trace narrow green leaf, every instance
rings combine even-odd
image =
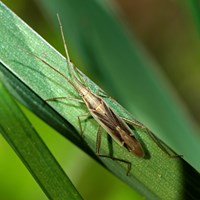
[[[51,65],[68,77],[68,72],[66,60],[56,51],[17,17],[10,11],[1,4],[0,9],[0,14],[1,18],[0,23],[0,42],[2,47],[0,50],[0,59],[5,68],[0,68],[4,74],[9,75],[8,69],[25,87],[30,88],[29,93],[35,93],[42,99],[46,99],[54,97],[61,97],[65,96],[72,97],[78,96],[76,91],[58,74],[32,55],[32,53],[44,59]],[[138,130],[134,132],[141,140],[146,152],[146,158],[137,158],[115,143],[112,144],[107,141],[106,133],[103,133],[101,152],[103,154],[109,154],[110,147],[112,147],[114,156],[120,158],[126,159],[132,163],[132,168],[130,176],[126,176],[127,166],[120,162],[117,162],[110,159],[102,158],[101,160],[107,168],[131,186],[135,188],[149,199],[180,199],[199,196],[199,174],[180,158],[174,159],[170,158],[161,150],[144,129],[135,127]],[[79,103],[68,100],[64,100],[61,102],[48,102],[57,112],[80,132],[77,117],[81,114],[88,112],[86,106]],[[97,124],[93,119],[88,119],[84,125],[84,141],[95,153]],[[105,98],[109,105],[120,115],[128,118],[134,121],[134,118],[124,109],[112,99]],[[98,87],[84,75],[83,76],[90,89],[94,92],[98,90]],[[39,98],[29,99],[31,101],[37,101],[38,106],[42,104]],[[80,141],[77,136],[77,144],[74,138],[74,142],[78,145]],[[75,135],[72,130],[69,134]],[[50,108],[45,107],[44,110],[49,110]],[[19,51],[12,51],[17,48]],[[44,118],[51,118],[51,115]],[[10,78],[6,78],[11,82]]]
[[[50,199],[82,199],[79,194],[76,190],[71,182],[59,165],[39,136],[32,127],[15,102],[10,96],[6,90],[0,82],[0,131],[9,144],[10,144],[15,151],[34,177],[45,193]]]

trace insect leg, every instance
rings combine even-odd
[[[147,129],[148,133],[154,142],[156,143],[159,148],[171,158],[183,157],[183,155],[180,155],[178,154],[171,148],[161,140],[157,137],[150,131]]]
[[[54,97],[56,98],[51,98],[44,100],[47,101],[54,101],[62,99],[68,99],[82,103],[85,103],[80,99],[79,99],[71,97]],[[83,131],[81,123],[81,119],[80,118],[84,116],[88,116],[91,114],[89,113],[86,113],[82,114],[77,117],[78,119],[78,120],[80,131],[81,136],[83,136]]]
[[[157,137],[147,128],[141,123],[137,121],[132,121],[126,118],[121,117],[126,123],[133,126],[133,127],[136,126],[146,131],[146,132],[157,145],[162,151],[170,157],[172,158],[181,157],[183,156],[178,154],[166,144]]]
[[[96,155],[100,157],[103,157],[111,159],[117,161],[124,163],[127,165],[127,170],[126,175],[128,176],[130,172],[132,166],[131,162],[130,162],[126,160],[122,159],[107,155],[100,154],[101,140],[102,135],[101,128],[99,125],[97,131],[96,146]]]
[[[111,98],[109,97],[108,96],[106,93],[106,91],[105,93],[102,89],[98,89],[96,92],[97,95],[105,98]]]
[[[83,100],[77,98],[69,97],[55,97],[53,98],[45,99],[45,101],[56,101],[62,99],[67,99],[76,101],[82,103],[84,103]]]
[[[89,116],[90,116],[90,113],[84,113],[82,114],[77,117],[78,119],[79,126],[80,130],[81,137],[83,137],[83,129],[81,123],[81,119],[80,118],[84,116],[84,117]]]
[[[147,131],[148,130],[149,131],[144,125],[136,120],[133,121],[129,119],[123,117],[119,117],[122,119],[128,124],[134,126],[136,126],[142,129],[145,129]]]

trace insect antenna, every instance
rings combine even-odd
[[[71,61],[70,58],[69,53],[66,42],[63,30],[63,28],[59,14],[57,12],[57,17],[60,28],[61,35],[63,42],[64,47],[67,60],[67,61],[69,65],[69,67],[70,73],[75,80],[80,86],[81,84],[81,83],[77,78],[72,70],[73,67],[74,70],[78,70],[77,69]],[[75,85],[75,84],[73,84],[75,88],[76,87],[77,88]]]
[[[64,35],[62,24],[60,19],[59,14],[57,14],[58,22],[59,22],[60,30],[63,42],[66,56],[68,63],[71,63],[69,55],[68,50],[66,43],[66,41]]]
[[[77,88],[77,86],[68,78],[62,73],[58,70],[52,66],[47,62],[43,59],[34,54],[30,53],[39,60],[41,61],[56,72],[60,75],[66,80],[75,88]]]

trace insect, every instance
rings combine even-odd
[[[77,77],[77,72],[81,77],[80,73],[70,59],[66,43],[63,31],[62,25],[60,20],[59,15],[57,15],[65,51],[68,65],[69,65],[69,71],[71,75],[71,78],[69,78],[63,74],[44,60],[35,55],[34,56],[40,60],[52,69],[63,77],[67,82],[71,84],[78,93],[87,107],[90,115],[95,119],[99,126],[97,130],[96,149],[96,154],[100,157],[104,157],[109,158],[113,160],[119,161],[127,164],[127,176],[131,169],[131,162],[126,160],[107,155],[100,154],[101,140],[101,133],[100,129],[102,128],[121,146],[125,148],[130,152],[136,156],[142,158],[145,156],[145,152],[140,142],[137,140],[129,126],[126,124],[129,122],[117,115],[114,110],[110,107],[100,95],[94,93],[82,83]],[[80,102],[82,100],[66,97],[57,97],[55,98],[47,99],[47,101],[51,100],[66,99],[72,99],[76,100]],[[83,133],[82,130],[80,117],[83,115],[78,116],[78,120],[80,128],[81,134]],[[142,125],[136,123],[136,125],[142,127]]]

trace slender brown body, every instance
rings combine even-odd
[[[120,146],[124,146],[126,148],[135,155],[139,157],[144,157],[144,153],[143,149],[141,145],[137,139],[133,136],[132,131],[122,118],[119,117],[107,104],[101,97],[95,94],[90,91],[80,83],[80,82],[76,77],[74,73],[73,73],[76,69],[72,63],[70,63],[70,65],[74,70],[70,69],[73,79],[74,79],[73,84],[71,80],[70,81],[73,86],[78,92],[80,96],[81,96],[87,107],[90,113],[93,117],[106,131]]]

